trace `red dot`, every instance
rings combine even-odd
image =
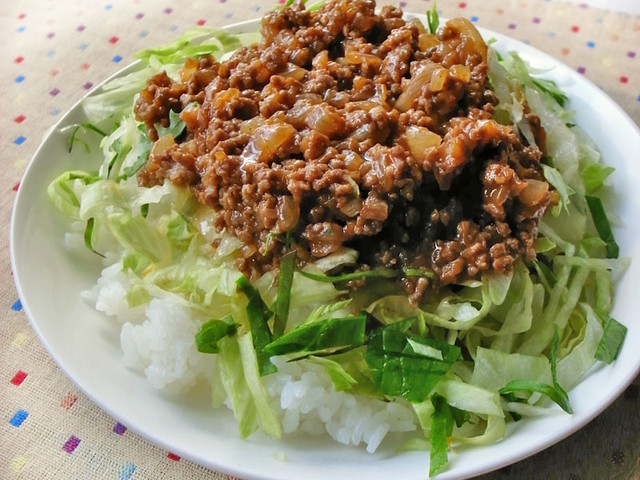
[[[566,56],[567,55],[570,53],[570,49],[568,48],[562,48],[561,51],[562,54]]]
[[[15,118],[14,117],[14,122],[18,123],[22,123],[26,118],[24,115],[20,115]]]
[[[575,25],[571,27],[571,31],[575,33],[577,33],[579,31],[579,27]]]
[[[169,459],[175,461],[179,461],[181,457],[171,452],[169,452],[167,456],[168,456]]]
[[[465,2],[461,2],[460,4],[459,2],[459,8],[463,9],[466,8],[467,4]]]
[[[13,385],[19,386],[24,380],[27,376],[27,373],[20,370],[19,370],[10,381]]]
[[[110,44],[111,43],[114,44],[118,42],[119,38],[116,36],[114,36],[109,39]]]
[[[23,13],[19,15],[18,18],[19,19],[23,19],[27,16],[25,15],[27,14]]]
[[[90,65],[90,64],[85,62],[81,65],[81,69],[85,70],[89,69]]]
[[[197,21],[197,25],[200,26],[201,26],[205,25],[206,21],[205,19],[201,19]]]
[[[12,189],[12,190],[17,192],[19,188],[20,184],[20,182],[16,183]]]
[[[620,82],[625,84],[628,83],[629,78],[625,76],[621,76],[620,78]]]
[[[14,62],[19,64],[20,63],[24,61],[24,57],[23,56],[19,56],[15,58]]]
[[[69,393],[62,398],[61,403],[60,405],[67,410],[68,410],[74,405],[77,400],[77,396],[69,392]]]
[[[51,69],[53,70],[50,70],[49,74],[52,76],[56,76],[59,72],[59,70],[55,69]]]

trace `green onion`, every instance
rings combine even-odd
[[[289,313],[290,299],[294,273],[296,265],[296,252],[295,250],[288,253],[281,258],[280,265],[278,289],[276,301],[275,305],[273,334],[276,338],[282,335],[286,327]]]
[[[89,218],[86,224],[84,235],[84,241],[85,245],[89,250],[105,259],[105,256],[97,251],[93,248],[93,244],[92,237],[93,239],[94,222],[95,222],[94,218]]]
[[[364,270],[340,275],[332,276],[321,274],[317,274],[304,271],[300,271],[301,274],[306,277],[313,280],[326,283],[340,283],[367,278],[393,278],[398,276],[398,272],[394,270],[380,267],[381,268],[375,268],[371,270]]]
[[[510,382],[498,391],[501,395],[518,392],[537,392],[545,395],[561,407],[566,413],[572,413],[571,406],[566,398],[552,386],[544,383],[531,381],[519,380],[515,380]]]
[[[586,194],[585,198],[587,202],[594,224],[599,235],[606,244],[606,248],[607,258],[618,258],[619,252],[619,247],[616,242],[612,232],[611,227],[605,212],[603,204],[600,198]]]
[[[77,124],[75,125],[69,140],[69,146],[68,150],[71,154],[74,144],[78,143],[82,144],[85,148],[86,152],[89,153],[90,149],[87,142],[77,137],[78,132],[82,129],[84,131],[91,131],[97,133],[103,137],[107,136],[107,133],[91,123],[84,123],[82,124]]]
[[[403,270],[403,274],[407,277],[421,277],[434,278],[435,276],[434,272],[425,269],[419,268],[407,268]]]
[[[436,34],[439,26],[439,19],[436,2],[434,1],[431,9],[426,12],[428,28],[429,28],[429,33]]]
[[[512,394],[516,392],[525,392],[540,393],[545,395],[561,407],[566,412],[570,414],[573,412],[567,393],[558,382],[556,370],[557,362],[557,357],[559,346],[559,336],[556,330],[551,347],[550,360],[553,386],[544,383],[532,381],[520,380],[514,380],[510,382],[504,387],[499,390],[500,395]]]

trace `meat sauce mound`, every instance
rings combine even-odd
[[[136,102],[135,115],[145,123],[154,145],[147,164],[138,172],[138,182],[145,187],[169,182],[190,188],[200,202],[215,210],[215,228],[231,232],[244,242],[236,263],[242,272],[253,277],[278,267],[280,257],[294,245],[300,265],[352,248],[360,254],[355,269],[396,268],[412,302],[418,302],[428,290],[474,278],[484,271],[509,272],[517,258],[532,259],[539,218],[557,196],[540,172],[541,150],[531,147],[511,127],[500,124],[492,117],[496,100],[487,83],[487,46],[471,22],[461,18],[450,20],[436,35],[428,33],[418,20],[403,20],[401,10],[386,5],[376,14],[373,0],[341,0],[328,2],[315,12],[306,11],[301,1],[262,18],[260,43],[238,49],[228,60],[218,62],[211,55],[185,61],[178,83],[162,73],[150,79]],[[177,112],[187,128],[179,138],[157,136],[156,125],[169,126],[170,111]],[[544,145],[544,130],[537,128],[538,145]],[[429,272],[423,276],[408,275],[407,270]]]

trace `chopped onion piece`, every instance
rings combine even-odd
[[[406,129],[406,142],[411,154],[417,161],[421,162],[425,160],[426,156],[426,151],[431,148],[439,146],[443,139],[435,133],[431,132],[428,128],[415,126],[412,126]]]

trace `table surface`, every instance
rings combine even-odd
[[[274,5],[275,1],[240,0],[105,0],[97,1],[67,0],[4,0],[0,9],[0,89],[3,93],[0,145],[0,251],[0,479],[87,478],[111,479],[228,478],[152,445],[100,410],[60,371],[41,344],[25,316],[12,279],[8,247],[10,217],[15,194],[26,165],[51,125],[93,86],[132,61],[134,51],[167,41],[194,25],[218,26],[258,17]],[[587,3],[566,3],[559,0],[442,0],[438,5],[441,15],[448,17],[464,15],[477,24],[511,36],[543,50],[584,74],[622,106],[636,123],[640,124],[640,18],[636,1],[592,0]],[[640,382],[638,378],[614,404],[582,430],[557,445],[505,469],[480,477],[485,480],[512,478],[584,479],[640,479]],[[431,1],[409,0],[398,2],[406,11],[423,12],[431,6]]]

